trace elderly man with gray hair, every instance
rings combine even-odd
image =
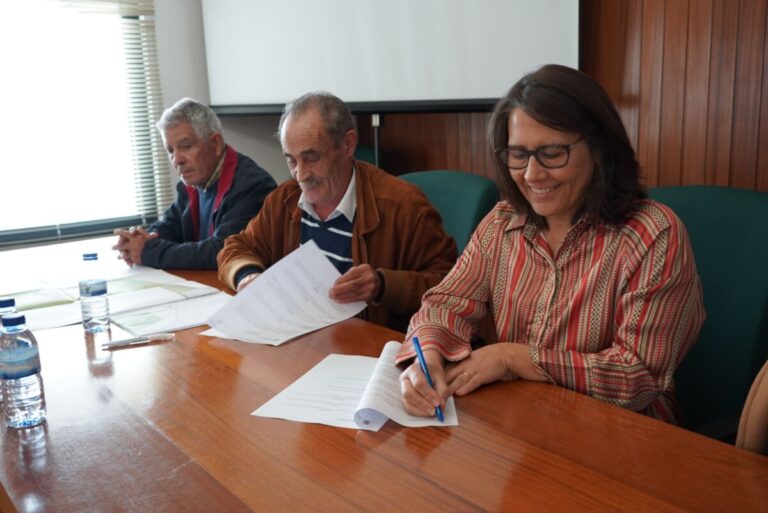
[[[403,331],[409,318],[419,308],[421,297],[427,289],[437,284],[453,266],[457,252],[454,240],[444,232],[440,216],[419,189],[370,164],[353,158],[357,142],[354,120],[348,108],[339,98],[327,93],[309,93],[287,104],[279,125],[279,136],[285,158],[293,179],[285,181],[266,199],[262,210],[242,232],[227,238],[218,258],[220,281],[239,291],[276,262],[305,242],[313,240],[341,274],[330,291],[331,299],[342,303],[360,301],[369,303],[362,318]]]
[[[114,247],[128,265],[139,264],[162,269],[216,269],[216,257],[223,244],[224,238],[241,230],[260,210],[265,197],[277,186],[274,179],[251,159],[224,143],[220,120],[209,107],[189,98],[183,98],[164,112],[156,125],[172,164],[179,174],[180,180],[177,186],[177,198],[160,219],[147,228],[137,227],[115,230],[119,240]]]

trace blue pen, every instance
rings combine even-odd
[[[413,337],[412,342],[415,349],[420,366],[425,376],[430,387],[434,388],[424,357],[419,341],[417,337]],[[440,422],[444,422],[444,418],[442,410],[440,406],[436,406],[435,409],[436,415],[440,421]]]

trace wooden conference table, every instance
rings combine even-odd
[[[198,336],[203,327],[180,331],[175,342],[118,350],[109,355],[96,350],[79,325],[38,332],[49,415],[43,427],[21,431],[5,429],[0,440],[0,509],[4,512],[93,512],[141,511],[162,512],[321,511],[548,511],[765,511],[768,506],[768,459],[555,386],[524,382],[498,383],[457,400],[459,427],[408,429],[389,422],[377,433],[249,416],[251,412],[332,352],[377,356],[384,343],[401,335],[355,318],[276,347]],[[217,284],[212,273],[178,273],[209,284]]]

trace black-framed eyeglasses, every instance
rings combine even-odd
[[[533,150],[528,150],[522,147],[514,146],[494,149],[494,152],[503,164],[504,163],[509,169],[516,170],[521,170],[527,168],[529,159],[532,155],[542,167],[549,169],[555,169],[564,167],[568,162],[571,148],[580,142],[584,138],[583,136],[570,144],[556,144],[539,146]]]

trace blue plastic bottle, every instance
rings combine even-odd
[[[2,316],[3,331],[0,335],[0,373],[4,397],[3,407],[7,425],[14,428],[21,428],[39,425],[46,417],[46,408],[37,341],[31,331],[27,329],[25,316],[19,313]]]

